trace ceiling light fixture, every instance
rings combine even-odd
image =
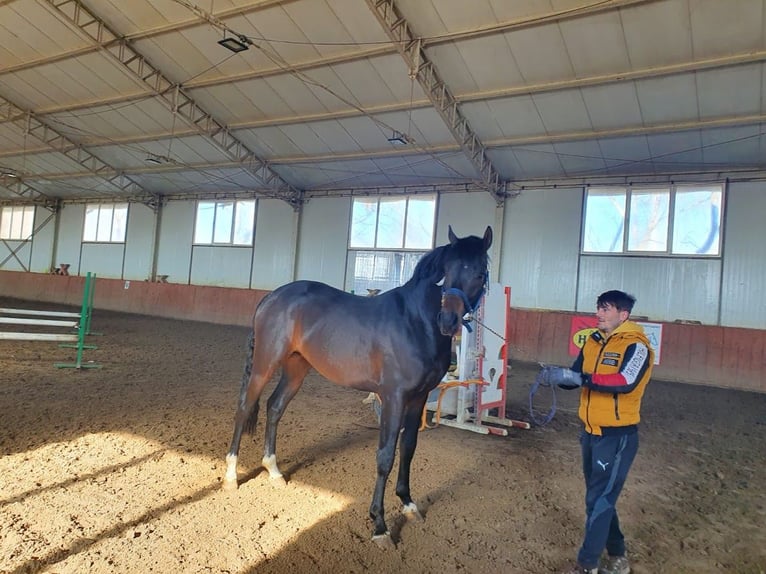
[[[224,38],[218,41],[217,43],[231,51],[237,53],[248,50],[251,41],[245,35],[239,35],[236,37],[227,37],[224,32]]]
[[[400,146],[401,145],[408,145],[410,142],[410,137],[396,130],[394,130],[391,137],[387,138],[388,142],[394,145]]]
[[[9,168],[1,167],[0,168],[0,177],[18,178],[19,177],[15,170]]]
[[[150,154],[145,158],[145,162],[154,164],[159,165],[167,162],[168,158],[158,155]]]

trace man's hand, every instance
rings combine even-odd
[[[570,369],[556,366],[547,366],[543,368],[543,378],[550,384],[554,384],[562,388],[570,390],[581,387],[582,385],[582,378],[581,374]]]

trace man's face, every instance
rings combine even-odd
[[[627,320],[629,313],[626,311],[619,311],[614,305],[607,303],[607,304],[597,307],[596,316],[598,320],[598,328],[608,336],[620,325]]]

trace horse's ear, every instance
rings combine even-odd
[[[490,226],[489,227],[488,225],[483,238],[484,242],[484,248],[487,252],[492,244],[493,237],[493,233],[492,230]]]
[[[450,244],[454,245],[458,240],[457,236],[454,233],[450,225],[449,224],[448,229],[448,236],[450,243]]]

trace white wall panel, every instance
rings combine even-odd
[[[251,281],[251,288],[271,290],[293,279],[296,257],[298,216],[291,206],[284,201],[273,199],[259,199],[256,218],[255,239],[255,250],[253,256],[253,266]]]
[[[55,239],[55,229],[56,215],[42,206],[38,206],[35,211],[35,217],[34,226],[36,230],[32,242],[32,249],[29,270],[33,272],[45,272],[49,271],[51,266]],[[1,261],[5,257],[0,257]]]
[[[344,286],[351,203],[351,198],[328,198],[319,200],[313,199],[304,206],[300,224],[296,273],[296,279],[307,279],[321,281],[340,289]]]
[[[191,283],[195,285],[202,285],[243,288],[248,288],[251,271],[251,264],[253,251],[251,247],[217,246],[194,246],[192,250]]]
[[[32,243],[28,242],[5,240],[0,243],[0,262],[5,262],[0,265],[0,269],[10,271],[24,271],[29,268],[31,256]]]
[[[766,306],[763,302],[763,296],[766,291],[766,228],[763,221],[766,213],[766,184],[763,182],[731,184],[727,198],[724,243],[725,256],[721,289],[721,324],[727,326],[735,326],[766,329]]]
[[[70,274],[79,274],[80,264],[80,249],[83,230],[85,205],[83,204],[64,204],[60,212],[60,219],[56,249],[54,259],[55,267],[63,263],[70,265]]]
[[[496,201],[486,192],[475,192],[471,193],[444,193],[439,195],[435,241],[435,246],[445,245],[448,241],[448,228],[451,224],[454,233],[459,237],[474,235],[482,237],[488,225],[496,232],[495,221]],[[493,265],[494,271],[498,268]]]
[[[125,244],[84,243],[82,246],[80,267],[79,274],[84,275],[89,272],[94,273],[101,278],[114,278],[118,279],[122,278]]]
[[[190,270],[191,250],[196,203],[192,201],[174,201],[169,203],[163,208],[160,229],[160,234],[157,267],[157,273],[168,275],[168,282],[188,284]]]
[[[155,215],[151,208],[139,203],[132,203],[129,207],[128,224],[126,240],[125,259],[122,278],[134,280],[144,280],[151,277],[155,232]]]
[[[618,289],[628,292],[638,299],[633,311],[635,315],[646,316],[651,320],[671,322],[677,320],[699,321],[704,324],[716,324],[719,298],[718,294],[721,268],[720,259],[699,259],[642,257],[582,256],[580,268],[580,285],[578,291],[577,310],[586,313],[595,311],[595,302],[599,294],[607,290]]]
[[[578,189],[525,190],[518,196],[506,201],[501,262],[501,283],[512,288],[512,305],[516,307],[568,310],[574,310],[580,230],[582,193]]]

